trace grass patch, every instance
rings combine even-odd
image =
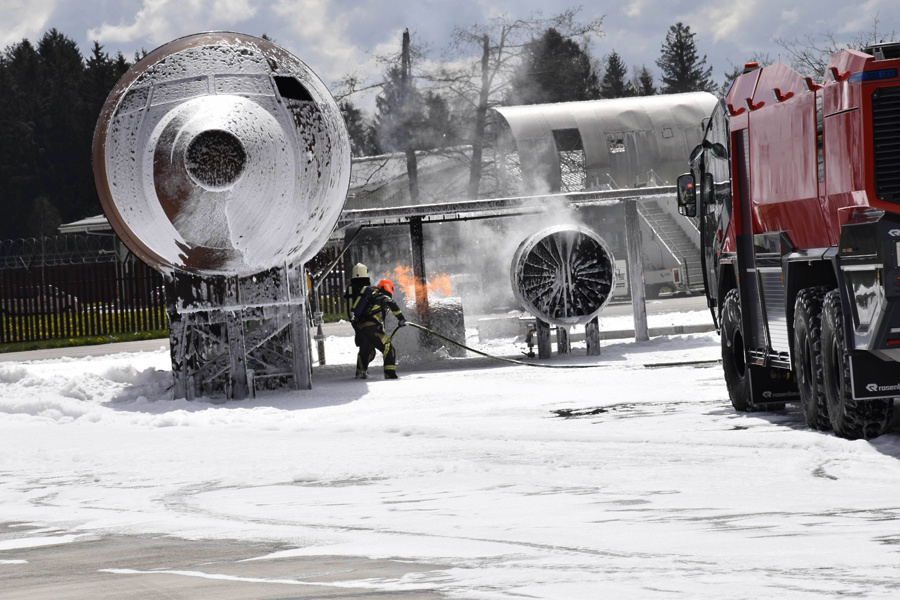
[[[164,307],[116,310],[108,306],[87,305],[77,312],[33,314],[28,315],[8,314],[0,316],[0,335],[5,342],[0,344],[0,352],[4,352],[83,345],[92,345],[114,342],[167,337],[168,321]]]
[[[152,339],[168,338],[169,330],[157,330],[153,331],[141,332],[118,333],[103,335],[40,340],[4,344],[0,344],[0,353],[28,351],[45,349],[104,344]]]

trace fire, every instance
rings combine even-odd
[[[406,299],[411,301],[416,299],[416,283],[411,267],[398,264],[388,276],[394,283],[397,289],[401,290]],[[427,277],[427,282],[426,289],[428,296],[449,297],[452,291],[451,280],[449,276],[442,272],[430,272]]]
[[[450,297],[452,289],[450,277],[444,273],[430,273],[427,287],[429,294],[434,294],[443,297]]]

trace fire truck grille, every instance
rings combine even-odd
[[[872,108],[874,151],[874,175],[876,196],[881,200],[900,203],[900,87],[879,88],[872,94]]]

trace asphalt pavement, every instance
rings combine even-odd
[[[84,536],[73,541],[31,548],[15,548],[16,538],[29,535],[29,529],[16,524],[0,524],[0,597],[4,600],[202,600],[373,599],[436,600],[446,597],[424,589],[406,593],[377,591],[365,581],[394,580],[409,574],[434,573],[436,577],[449,566],[418,563],[396,560],[373,560],[364,558],[325,556],[252,560],[290,547],[238,541],[198,541],[161,537],[120,536],[108,537]],[[41,537],[53,536],[42,530]]]

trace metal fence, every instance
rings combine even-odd
[[[163,276],[134,257],[114,236],[66,235],[38,239],[0,240],[0,344],[63,338],[89,337],[163,330],[168,328]],[[346,303],[343,297],[345,286],[345,266],[342,260],[324,278],[312,300],[327,315],[346,315]],[[333,261],[340,249],[335,247],[325,247],[306,267],[313,276]]]
[[[347,303],[343,296],[348,280],[346,260],[340,260],[331,271],[324,275],[316,291],[312,296],[313,310],[320,310],[326,317],[330,315],[333,317],[339,315],[344,318],[347,314]],[[340,248],[336,246],[326,246],[306,265],[307,271],[311,277],[316,277],[325,267],[333,262],[340,252]]]
[[[127,261],[80,263],[32,266],[28,268],[0,269],[0,342],[7,343],[62,338],[105,336],[112,334],[167,329],[162,276],[139,261],[131,259]]]

